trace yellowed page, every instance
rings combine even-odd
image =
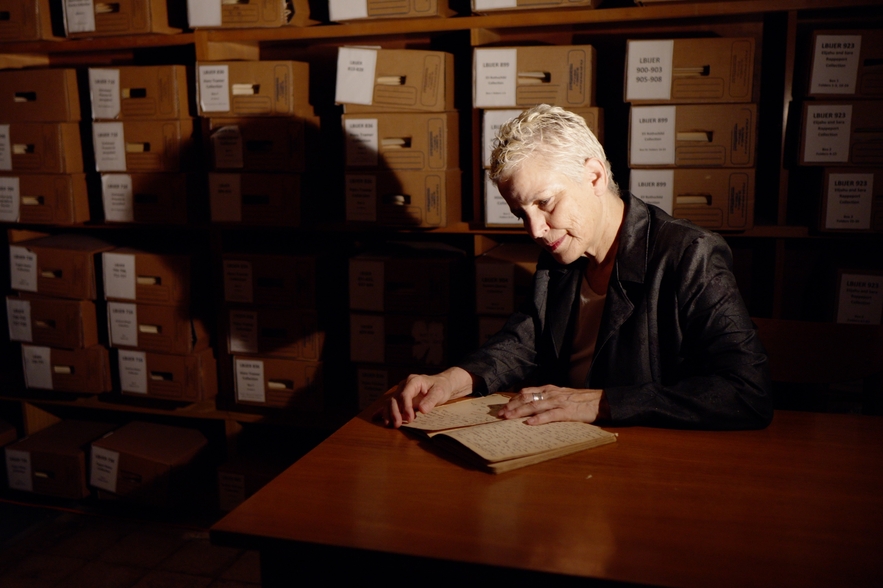
[[[492,394],[487,396],[472,398],[458,402],[454,402],[437,407],[427,414],[418,413],[414,421],[404,427],[428,431],[437,431],[498,421],[496,414],[498,410],[508,402],[509,397],[499,394]]]

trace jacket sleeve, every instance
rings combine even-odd
[[[618,423],[711,429],[738,429],[761,428],[769,424],[773,415],[767,357],[738,289],[731,268],[732,263],[730,250],[723,238],[713,233],[704,233],[688,242],[679,256],[673,256],[660,276],[648,305],[648,360],[653,377],[642,383],[604,386],[613,421]],[[613,360],[625,361],[621,355]]]

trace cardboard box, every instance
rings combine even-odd
[[[25,344],[21,344],[25,384],[28,389],[39,389],[86,394],[98,394],[112,390],[109,355],[107,349],[101,345],[71,350]]]
[[[829,30],[813,32],[807,94],[816,98],[883,98],[883,31],[876,29],[862,30]]]
[[[191,303],[193,275],[190,254],[159,254],[126,247],[120,247],[102,253],[104,296],[106,300],[133,301],[141,303],[187,307]]]
[[[601,4],[601,0],[471,0],[471,6],[473,14],[494,14],[503,12],[529,10],[536,9],[565,9],[572,8],[577,9],[596,8]]]
[[[191,116],[188,89],[187,69],[182,65],[158,65],[152,66],[97,67],[89,68],[88,73],[92,119],[100,121],[119,120],[154,120],[185,119]]]
[[[105,423],[71,420],[62,420],[5,448],[5,455],[10,489],[75,500],[85,498],[90,494],[87,482],[87,457],[91,443],[113,430],[115,425]]]
[[[343,114],[342,121],[345,140],[345,163],[348,169],[385,170],[440,170],[459,167],[459,142],[458,113],[454,112],[439,113],[399,113],[363,115]]]
[[[448,17],[457,14],[448,7],[448,0],[400,0],[392,3],[387,0],[329,0],[329,19],[333,22],[345,22],[364,19],[413,18]]]
[[[633,168],[656,167],[754,167],[756,154],[757,118],[757,107],[753,104],[705,104],[691,105],[631,106],[629,149],[629,166]]]
[[[319,361],[322,357],[326,333],[320,328],[318,315],[315,311],[292,308],[266,307],[228,308],[227,350],[232,355],[252,354],[273,357],[279,356],[297,359]]]
[[[656,205],[675,218],[687,219],[700,226],[719,231],[739,231],[751,229],[754,225],[755,169],[633,169],[630,175],[630,191],[636,196],[649,203]]]
[[[71,68],[57,69],[33,69],[0,71],[0,122],[40,122],[73,122],[81,120],[81,115],[76,70]]]
[[[323,407],[323,362],[256,356],[233,356],[231,364],[233,369],[234,397],[237,405],[282,408],[294,408],[305,411],[321,411]]]
[[[372,363],[414,367],[422,370],[423,366],[442,368],[450,365],[452,358],[452,333],[450,329],[450,315],[443,316],[378,314],[350,312],[350,361],[357,363]]]
[[[30,174],[12,175],[0,174],[0,221],[33,224],[72,225],[87,222],[90,218],[88,194],[85,174]]]
[[[0,125],[0,172],[5,171],[32,173],[52,173],[63,174],[80,173],[84,171],[79,125],[75,123],[12,123]]]
[[[390,227],[394,226],[417,228],[444,227],[461,222],[461,175],[458,169],[441,172],[432,171],[424,172],[401,171],[397,172],[347,173],[345,177],[346,222],[363,222]]]
[[[316,257],[309,255],[280,255],[233,253],[223,253],[223,275],[224,301],[228,303],[243,303],[263,305],[293,306],[300,309],[317,309],[316,275],[319,266]]]
[[[819,226],[820,230],[836,232],[883,232],[883,169],[863,168],[825,168],[823,170],[822,191],[822,209]]]
[[[111,347],[182,355],[193,353],[209,346],[210,334],[202,318],[194,315],[188,308],[180,307],[108,301],[107,306],[108,340]]]
[[[400,367],[375,364],[361,364],[356,367],[356,375],[359,409],[364,410],[382,396],[394,386],[406,379],[413,372],[406,367]],[[420,373],[436,373],[441,370],[424,370]]]
[[[301,176],[294,174],[260,174],[216,173],[209,173],[209,186],[211,217],[212,222],[226,222],[252,225],[285,226],[295,227],[300,226],[301,216]]]
[[[483,203],[484,223],[486,227],[497,228],[524,228],[523,222],[511,212],[508,204],[503,197],[495,183],[491,181],[486,170],[482,170],[483,184]]]
[[[186,25],[185,15],[182,6],[175,2],[170,3],[165,0],[116,0],[112,3],[90,1],[86,2],[70,0],[64,0],[63,5],[66,36],[70,38],[83,38],[153,33],[168,34],[180,33]]]
[[[168,506],[179,503],[194,495],[199,477],[203,470],[202,457],[209,443],[201,432],[195,429],[138,421],[132,421],[108,435],[92,443],[90,466],[90,485],[99,490],[98,498],[118,498],[138,503],[156,506]]]
[[[204,117],[269,116],[313,116],[313,110],[309,100],[309,63],[293,61],[219,61],[215,62],[197,62],[197,106],[199,115]]]
[[[665,103],[742,103],[755,101],[753,93],[755,50],[755,40],[750,37],[738,38],[714,38],[639,40],[628,40],[625,79],[625,101],[634,104]]]
[[[307,139],[307,134],[318,128],[318,120],[312,117],[308,119],[292,117],[256,118],[217,118],[203,119],[203,134],[211,148],[211,167],[215,170],[248,171],[274,171],[288,173],[302,173],[307,169],[308,149],[315,149],[315,142]]]
[[[339,47],[338,54],[335,100],[337,104],[345,104],[345,114],[356,113],[412,111],[439,112],[455,110],[454,99],[454,56],[447,52],[404,49],[380,49],[364,47]]]
[[[125,395],[145,397],[187,402],[196,402],[213,399],[218,393],[217,367],[212,348],[203,346],[201,350],[186,354],[163,353],[154,351],[117,349],[116,356],[119,378],[120,392]]]
[[[289,460],[275,456],[271,451],[245,455],[235,454],[217,467],[219,509],[226,512],[231,511],[285,470],[293,462]]]
[[[199,1],[187,0],[188,21],[190,28],[196,29],[203,28],[269,28],[285,26],[291,17],[287,13],[285,0],[244,0],[234,3],[225,3],[220,0]],[[297,3],[305,6],[309,9],[308,3],[304,2]],[[294,9],[295,15],[300,7],[295,5]]]
[[[16,428],[4,420],[0,419],[0,447],[4,447],[17,440],[18,437]]]
[[[837,273],[838,289],[836,307],[836,323],[842,323],[879,325],[883,323],[883,271],[877,270],[866,270],[840,269]]]
[[[534,243],[503,243],[474,259],[476,296],[476,314],[509,316],[523,304],[531,299],[533,291],[533,280],[540,251]]]
[[[7,296],[6,301],[10,340],[31,343],[35,345],[59,348],[74,349],[90,347],[99,344],[96,308],[94,302],[83,300],[71,300],[22,294],[16,296]]]
[[[50,9],[50,0],[0,0],[0,13],[5,17],[0,20],[0,42],[15,42],[49,40],[63,40],[62,30],[53,31],[52,13]]]
[[[105,223],[137,223],[182,225],[188,223],[189,210],[194,202],[204,191],[204,176],[200,174],[174,173],[105,173],[101,174],[102,203]]]
[[[96,171],[103,172],[179,172],[190,168],[194,156],[195,144],[194,124],[192,119],[158,121],[142,120],[132,120],[108,122],[96,122],[92,123],[94,155]]]
[[[65,298],[95,300],[98,295],[96,276],[96,254],[112,249],[113,245],[102,240],[83,234],[59,234],[51,236],[35,238],[10,244],[9,248],[10,260],[10,286],[15,290]]]
[[[463,253],[444,248],[429,249],[415,245],[400,244],[351,256],[349,263],[349,309],[374,312],[419,313],[433,315],[445,315],[455,310],[461,303],[465,293],[463,287],[465,281]]]
[[[473,108],[525,108],[544,103],[571,108],[593,106],[595,98],[596,50],[590,45],[564,45],[558,46],[500,47],[474,49],[473,72]]]
[[[489,169],[495,140],[500,129],[504,123],[514,118],[521,113],[524,109],[491,109],[482,111],[482,166]],[[569,108],[565,109],[583,117],[589,129],[603,145],[603,109],[596,107],[586,107],[582,108]]]
[[[883,164],[883,150],[880,139],[881,130],[880,121],[880,114],[883,109],[883,101],[858,100],[851,102],[825,101],[806,102],[802,106],[801,142],[799,152],[799,164],[833,166],[843,165],[876,166]]]

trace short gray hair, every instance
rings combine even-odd
[[[496,183],[509,177],[526,159],[535,154],[544,156],[553,169],[577,182],[582,181],[585,162],[592,157],[603,161],[608,174],[608,189],[618,195],[618,188],[614,181],[611,167],[603,148],[582,117],[560,107],[541,104],[529,109],[502,125],[494,142],[489,178]]]

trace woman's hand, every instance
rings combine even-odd
[[[411,375],[399,384],[394,392],[374,415],[374,420],[380,420],[385,426],[397,428],[414,420],[417,411],[426,414],[436,406],[471,393],[473,389],[473,376],[461,368],[454,367],[435,375]]]
[[[609,414],[603,390],[566,388],[550,385],[526,388],[512,398],[498,414],[501,418],[510,419],[529,417],[525,422],[530,425],[535,425],[558,421],[577,421],[591,423],[601,418],[608,418]]]

